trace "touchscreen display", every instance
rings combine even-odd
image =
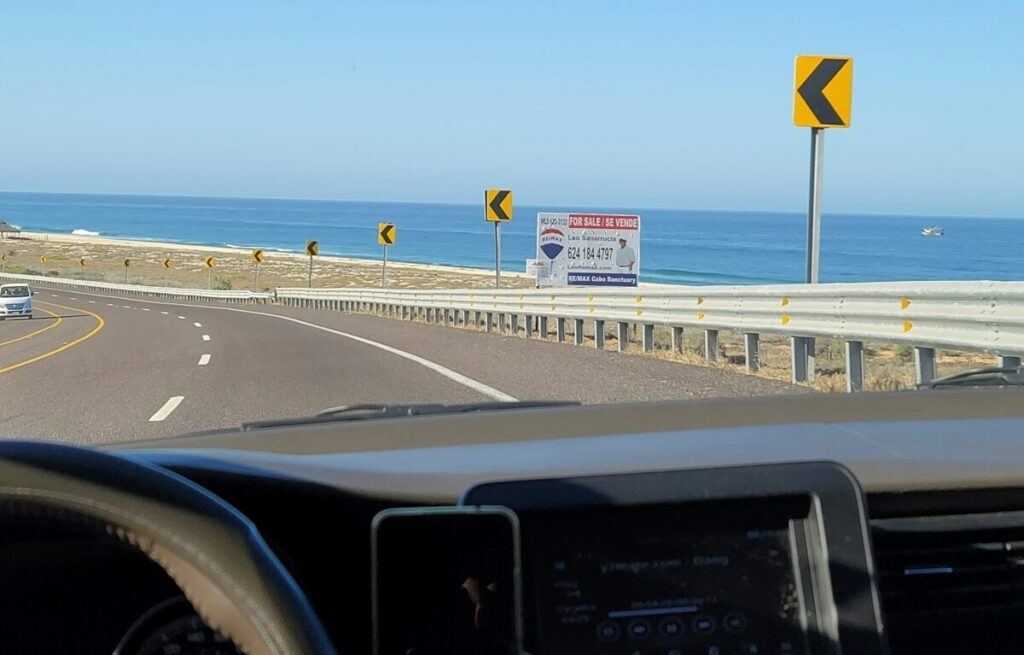
[[[516,527],[509,514],[484,510],[463,512],[383,513],[375,524],[375,582],[374,587],[376,652],[383,655],[518,655],[515,531]]]
[[[572,653],[746,655],[804,655],[807,651],[794,546],[787,516],[732,506],[663,506],[539,512],[524,524],[524,543],[532,570],[530,595],[539,606],[532,631],[539,643],[532,646],[543,655],[568,655]]]

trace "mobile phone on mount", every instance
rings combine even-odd
[[[519,533],[517,516],[510,510],[499,506],[391,509],[380,512],[373,521],[371,533],[372,551],[373,637],[374,655],[520,655],[522,646]]]

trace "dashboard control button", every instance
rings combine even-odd
[[[722,622],[723,626],[728,632],[737,633],[741,632],[745,629],[747,621],[745,616],[741,613],[737,612],[726,614]]]
[[[597,636],[602,641],[608,643],[616,641],[621,635],[621,629],[618,624],[612,621],[607,621],[598,625],[597,630]]]
[[[680,636],[683,632],[683,623],[678,618],[672,617],[668,617],[659,622],[659,629],[662,635],[670,638]]]
[[[638,619],[629,623],[627,630],[631,638],[636,639],[645,639],[649,637],[652,629],[650,622],[644,619]]]
[[[695,633],[702,634],[710,634],[715,630],[716,624],[715,619],[708,615],[698,615],[693,621],[692,626]]]

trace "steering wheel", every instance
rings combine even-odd
[[[142,552],[166,571],[208,625],[231,639],[247,655],[335,655],[334,647],[302,592],[248,519],[210,492],[172,472],[131,459],[96,450],[46,443],[10,441],[0,443],[0,516],[29,516],[56,524],[88,526],[115,536]]]

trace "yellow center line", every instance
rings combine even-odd
[[[56,303],[39,301],[41,304],[45,304],[70,311],[76,311],[88,314],[97,320],[97,325],[88,333],[78,338],[52,350],[23,361],[8,366],[0,369],[0,374],[6,373],[50,357],[60,353],[72,347],[89,339],[102,330],[105,325],[104,319],[99,315],[82,308],[75,308],[57,304]]]
[[[57,320],[46,326],[34,331],[20,337],[1,342],[0,341],[0,346],[2,346],[28,339],[41,333],[56,327],[63,321],[63,318],[53,312],[40,308],[40,310],[56,318]]]

